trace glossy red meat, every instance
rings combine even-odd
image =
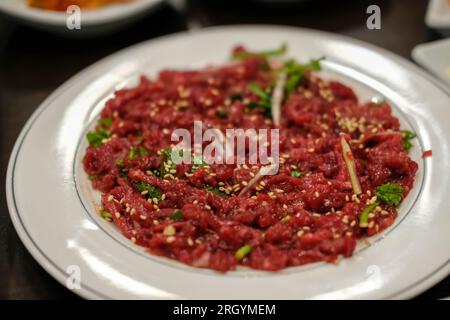
[[[260,67],[263,62],[260,58],[250,58],[240,63],[220,68],[210,68],[198,71],[162,71],[154,81],[143,77],[137,87],[117,91],[112,99],[107,102],[101,116],[112,119],[110,130],[113,136],[101,146],[88,148],[84,157],[84,168],[93,180],[93,186],[103,192],[102,201],[105,210],[111,213],[113,221],[125,236],[155,254],[175,259],[190,265],[224,271],[233,269],[239,264],[270,271],[320,261],[334,262],[339,256],[350,257],[360,237],[377,233],[391,225],[398,213],[395,207],[383,204],[375,211],[366,230],[359,227],[359,216],[373,195],[376,187],[389,181],[402,184],[405,197],[411,189],[417,165],[404,150],[398,120],[392,116],[390,105],[359,104],[353,91],[341,83],[324,81],[308,73],[301,86],[288,98],[282,109],[280,140],[282,163],[278,175],[263,177],[264,188],[240,197],[238,193],[257,171],[259,167],[227,165],[211,165],[193,170],[191,165],[179,165],[170,178],[162,179],[150,174],[161,167],[161,155],[157,152],[171,144],[170,135],[175,128],[192,129],[193,120],[200,119],[206,125],[224,130],[228,127],[243,128],[271,128],[274,124],[258,109],[248,110],[245,100],[258,100],[247,88],[249,81],[265,87],[273,79]],[[340,133],[344,133],[349,139],[363,193],[358,198],[354,197],[339,141]],[[135,184],[143,181],[162,190],[163,198],[156,203],[135,189]],[[127,158],[133,145],[143,145],[149,154],[139,158]],[[235,256],[236,251],[244,245],[250,245],[253,250],[240,262]],[[230,195],[218,195],[207,190],[207,186],[231,188]],[[245,98],[240,101],[231,101],[229,96],[239,91]],[[176,210],[182,211],[182,219],[175,220],[171,218]],[[124,175],[116,160],[121,160],[127,169]],[[304,177],[292,177],[292,171],[302,172]]]

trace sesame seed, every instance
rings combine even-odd
[[[145,215],[140,215],[140,219],[145,220],[147,219],[147,216]]]
[[[116,218],[120,218],[121,216],[120,212],[116,212],[115,215]]]
[[[167,236],[171,236],[175,235],[176,231],[176,229],[171,225],[169,225],[165,227],[163,231],[163,235]]]
[[[111,195],[109,195],[107,199],[109,201],[111,201],[115,198]]]
[[[136,238],[135,237],[131,237],[131,240],[134,244],[136,242]]]
[[[187,242],[189,246],[193,246],[194,245],[194,241],[192,240],[193,239],[189,237],[187,240]]]
[[[169,236],[168,238],[167,236],[166,242],[168,243],[172,243],[177,239],[173,236]]]
[[[351,227],[354,227],[356,224],[356,220],[353,220],[350,224]]]
[[[300,230],[297,232],[297,236],[300,237],[304,234],[304,230]]]

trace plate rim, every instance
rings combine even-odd
[[[16,140],[9,159],[6,180],[6,196],[10,217],[17,233],[22,242],[34,259],[53,277],[64,286],[67,274],[59,269],[50,258],[46,256],[28,233],[20,218],[20,214],[16,208],[14,194],[12,177],[15,169],[15,160],[19,153],[22,144],[33,124],[51,103],[73,83],[90,72],[98,66],[105,63],[109,60],[128,51],[132,51],[139,47],[144,47],[149,44],[172,38],[188,36],[194,34],[205,33],[219,29],[225,30],[242,29],[271,29],[299,31],[332,37],[339,40],[361,46],[380,53],[409,68],[439,89],[450,98],[450,90],[431,76],[408,60],[396,54],[385,49],[363,41],[339,34],[314,29],[275,25],[245,24],[247,25],[217,26],[209,27],[194,31],[183,31],[150,39],[133,45],[113,53],[97,61],[78,72],[53,91],[36,109],[25,123]],[[391,295],[385,298],[389,299],[409,298],[431,287],[450,273],[450,257],[446,262],[433,272]],[[104,299],[108,297],[83,284],[82,288],[73,292],[85,298]]]
[[[137,15],[146,10],[152,9],[161,4],[163,0],[140,0],[133,3],[117,4],[112,4],[116,6],[119,5],[125,6],[125,8],[113,10],[107,7],[98,9],[94,11],[89,11],[84,13],[83,24],[86,27],[95,26],[99,26],[110,23],[119,21]],[[18,19],[32,23],[39,23],[48,26],[65,26],[67,16],[65,11],[51,11],[29,7],[23,4],[26,8],[26,10],[21,10],[23,9],[20,3],[12,6],[10,6],[6,3],[0,2],[0,12],[1,12],[13,18]]]

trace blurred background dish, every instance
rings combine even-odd
[[[450,36],[450,0],[430,0],[427,12],[425,19],[426,23],[430,28],[435,29],[445,36]]]
[[[432,73],[448,85],[450,90],[450,39],[445,39],[427,43],[421,44],[417,46],[413,49],[412,54],[413,59],[423,67]]]
[[[67,27],[67,13],[64,11],[46,10],[36,7],[40,4],[45,8],[60,8],[59,5],[52,4],[46,0],[32,0],[32,3],[35,7],[30,6],[30,2],[26,0],[2,0],[0,3],[0,11],[8,16],[25,24],[39,29],[61,34],[77,37],[92,36],[113,32],[135,21],[156,7],[163,0],[139,0],[129,1],[107,0],[109,2],[96,0],[97,8],[89,10],[83,10],[81,13],[81,27],[80,32],[71,32]],[[71,2],[84,3],[85,7],[93,8],[95,3],[83,0]]]

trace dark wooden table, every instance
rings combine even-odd
[[[203,1],[189,1],[181,11],[167,4],[163,4],[155,11],[126,29],[113,35],[92,39],[76,40],[59,37],[22,26],[0,15],[0,183],[0,298],[19,299],[73,299],[77,297],[46,273],[30,255],[20,241],[11,223],[6,205],[4,185],[7,164],[12,147],[22,127],[30,115],[49,94],[70,77],[79,71],[103,57],[129,45],[159,36],[192,28],[215,25],[236,24],[280,24],[312,28],[335,32],[363,40],[385,48],[409,59],[412,48],[417,44],[437,39],[440,36],[425,27],[424,18],[427,4],[427,0],[357,1],[336,1],[316,0],[303,3],[273,3],[260,4],[250,1]],[[381,7],[382,17],[382,29],[371,31],[366,28],[366,6],[376,3]],[[450,295],[450,276],[419,297],[421,298],[441,298]]]

